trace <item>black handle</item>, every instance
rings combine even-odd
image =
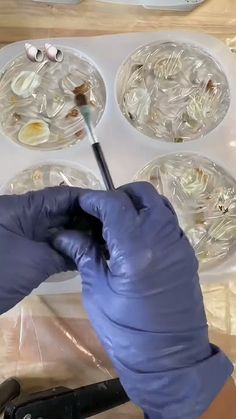
[[[79,389],[75,390],[78,402],[80,415],[80,419],[88,418],[116,407],[128,402],[129,399],[118,378],[99,383],[86,386]]]
[[[83,387],[73,390],[67,388],[61,387],[51,389],[41,392],[21,396],[8,403],[5,409],[4,419],[22,419],[29,416],[33,419],[39,418],[48,419],[84,419],[121,405],[130,401],[118,379],[106,381]]]
[[[115,188],[109,171],[100,143],[97,142],[92,144],[92,148],[98,165],[103,178],[104,183],[107,190],[115,190]]]
[[[13,378],[9,378],[0,385],[0,413],[2,412],[8,402],[16,397],[20,394],[20,385],[18,381]]]

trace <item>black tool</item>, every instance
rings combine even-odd
[[[19,396],[21,388],[19,383],[16,379],[12,378],[9,378],[0,385],[0,414],[4,409],[6,404],[11,400]]]
[[[118,379],[113,379],[72,390],[67,388],[61,387],[50,389],[46,391],[20,397],[12,401],[7,405],[5,410],[4,419],[82,419],[90,417],[123,404],[129,401],[129,399]]]

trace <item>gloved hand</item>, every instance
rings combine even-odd
[[[50,246],[48,241],[50,229],[62,226],[69,221],[70,213],[79,211],[78,203],[79,189],[63,187],[45,189],[44,191],[34,192],[19,196],[0,196],[0,313],[7,311],[32,291],[51,275],[74,268],[74,264],[56,251]]]
[[[203,413],[221,388],[232,371],[231,364],[222,352],[209,344],[206,320],[198,275],[198,265],[193,250],[178,224],[177,218],[169,202],[157,193],[151,185],[143,183],[136,183],[114,192],[84,191],[80,198],[80,205],[84,211],[98,218],[103,223],[103,233],[110,255],[110,261],[106,261],[98,244],[87,235],[78,231],[62,232],[55,238],[54,246],[74,260],[82,276],[84,303],[92,323],[100,339],[113,362],[123,385],[131,399],[142,408],[148,417],[154,419],[196,419]]]

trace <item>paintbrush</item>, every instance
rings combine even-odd
[[[92,120],[91,111],[91,107],[88,103],[87,98],[84,94],[76,94],[76,88],[74,92],[75,94],[75,101],[77,105],[84,120],[85,126],[86,131],[93,150],[94,154],[96,160],[101,174],[106,188],[108,190],[114,190],[115,188],[105,159],[102,148],[97,138],[94,128]]]

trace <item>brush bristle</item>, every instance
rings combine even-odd
[[[75,100],[78,107],[85,106],[89,105],[88,104],[87,97],[85,95],[80,93],[81,94],[76,94],[76,91],[75,93]]]

